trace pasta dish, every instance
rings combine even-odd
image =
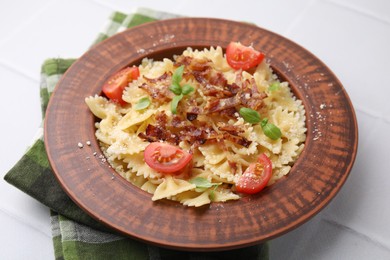
[[[303,149],[306,137],[305,112],[302,102],[294,96],[287,82],[281,82],[273,72],[262,53],[239,43],[233,42],[227,48],[225,54],[221,47],[212,47],[202,50],[186,49],[182,54],[159,61],[145,58],[139,66],[128,67],[113,75],[103,86],[103,95],[88,96],[85,101],[91,111],[97,118],[95,134],[108,161],[113,168],[128,181],[153,195],[151,200],[170,199],[186,205],[197,207],[215,202],[222,202],[239,199],[247,194],[257,193],[287,174]]]

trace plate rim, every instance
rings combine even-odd
[[[345,95],[347,103],[351,110],[352,119],[354,126],[355,138],[351,157],[349,163],[349,167],[345,173],[341,183],[334,189],[329,199],[321,201],[323,202],[317,205],[303,221],[292,222],[283,229],[274,233],[270,233],[262,239],[250,238],[243,243],[243,240],[231,242],[229,244],[223,243],[218,244],[214,240],[214,244],[198,244],[194,242],[181,244],[162,241],[151,237],[146,238],[145,236],[132,233],[110,222],[105,218],[98,216],[87,207],[84,200],[69,187],[65,184],[62,175],[63,173],[57,168],[56,155],[52,153],[53,149],[53,139],[50,134],[48,125],[52,122],[53,112],[56,106],[58,88],[55,89],[48,105],[45,121],[44,132],[45,145],[50,163],[57,179],[64,190],[74,202],[94,218],[121,233],[130,236],[139,240],[151,243],[155,245],[182,250],[205,251],[215,251],[231,249],[252,245],[262,242],[286,233],[306,222],[324,208],[331,201],[341,188],[345,182],[351,170],[356,157],[358,144],[358,130],[356,116],[351,102],[346,91],[341,83],[329,68],[320,60],[314,55],[301,46],[280,35],[262,28],[252,25],[246,24],[245,26],[255,28],[273,37],[279,37],[297,46],[311,56],[325,68],[337,82],[341,87],[340,91]],[[86,62],[90,57],[91,53],[98,51],[113,42],[126,37],[125,35],[129,34],[138,30],[141,31],[145,28],[149,28],[155,26],[179,23],[200,23],[202,22],[210,24],[217,23],[223,23],[234,24],[238,26],[244,26],[244,24],[226,19],[204,18],[173,18],[165,20],[153,22],[137,26],[115,35],[96,45],[79,58],[67,71],[59,82],[57,86],[63,86],[67,78],[80,62]],[[122,65],[118,65],[115,67],[111,68],[111,72],[118,70]],[[128,185],[124,179],[118,182],[126,186]],[[272,186],[277,187],[279,183],[276,183]],[[175,43],[173,39],[169,44]],[[305,155],[305,149],[301,155]],[[139,55],[143,57],[148,55]],[[278,58],[273,57],[274,60]]]

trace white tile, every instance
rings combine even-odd
[[[93,0],[105,5],[122,10],[130,10],[136,7],[145,7],[172,13],[176,13],[184,16],[199,17],[210,17],[227,19],[254,23],[261,27],[280,33],[282,33],[296,17],[300,15],[301,9],[302,11],[310,0],[284,1],[286,0],[267,1],[249,0],[245,1],[245,6],[237,7],[237,4],[232,4],[225,0],[216,0],[212,1],[206,0],[189,0],[185,1],[167,0],[162,1],[146,0],[138,0],[132,1],[122,0],[118,0],[114,2],[107,0]]]
[[[54,251],[52,243],[52,238],[40,232],[25,225],[14,218],[0,211],[0,223],[1,233],[0,237],[1,251],[1,259],[11,259],[20,260],[24,259],[41,260],[50,260],[54,259]]]
[[[191,1],[189,5],[188,3],[182,5],[180,10],[182,13],[194,16],[207,17],[216,17],[254,23],[263,28],[282,34],[292,21],[298,17],[309,1],[308,0],[286,1],[281,0],[271,1],[258,1],[254,0],[250,1],[245,1],[246,6],[245,11],[239,10],[235,4],[227,4],[227,2],[223,0],[219,0],[217,1],[204,1],[201,3],[208,8],[195,8],[200,4],[199,1]]]
[[[377,118],[377,122],[371,125],[373,131],[367,136],[362,136],[366,143],[358,152],[355,164],[349,178],[335,200],[329,207],[326,217],[328,219],[349,227],[385,245],[390,249],[390,225],[388,225],[388,216],[390,216],[390,208],[385,198],[390,198],[388,162],[389,158],[388,147],[390,147],[390,140],[384,136],[390,132],[390,124]],[[369,121],[365,121],[369,125]]]
[[[2,21],[3,21],[0,25],[0,33],[1,31],[0,39],[0,43],[4,40],[11,36],[16,31],[27,24],[38,15],[43,8],[51,1],[49,0],[36,0],[32,1],[20,0],[14,0],[10,1],[0,1],[0,16]]]
[[[380,244],[353,230],[341,226],[336,223],[321,219],[321,215],[312,220],[295,230],[281,237],[271,241],[270,246],[270,259],[308,260],[311,259],[321,260],[336,259],[390,259],[390,250]]]
[[[2,86],[8,89],[3,92],[9,94],[0,101],[0,111],[3,111],[2,116],[2,122],[6,122],[6,124],[2,123],[1,130],[1,135],[5,137],[2,141],[0,148],[0,156],[1,160],[0,169],[0,175],[1,179],[12,166],[22,157],[35,135],[41,123],[41,118],[39,88],[39,82],[27,78],[18,73],[10,70],[3,66],[0,66],[0,77],[2,80]],[[19,190],[2,180],[0,183],[0,197],[5,199],[0,199],[0,210],[6,212],[10,215],[29,225],[44,229],[47,225],[48,219],[48,209],[44,207],[39,203]],[[7,90],[12,87],[12,92]],[[49,233],[49,229],[44,232]],[[12,97],[8,95],[12,93]]]
[[[2,144],[0,147],[0,158],[2,158],[0,166],[0,172],[4,173],[10,169],[24,153],[27,147],[35,135],[41,123],[40,95],[39,90],[39,82],[25,77],[23,75],[11,70],[8,68],[0,65],[0,77],[2,80],[2,84],[1,89],[6,95],[0,103],[0,111],[3,111],[2,116],[1,132],[2,136],[7,137],[2,139]]]
[[[388,111],[390,104],[388,101],[388,88],[386,85],[390,80],[390,75],[388,72],[390,65],[390,52],[385,51],[390,45],[390,25],[361,14],[350,9],[327,2],[316,2],[307,11],[304,15],[302,20],[294,26],[290,32],[289,36],[298,43],[304,46],[316,55],[328,65],[340,79],[355,105],[369,111],[374,111],[380,115],[384,115],[383,111]]]
[[[358,150],[364,151],[369,148],[372,144],[372,139],[376,138],[377,133],[375,129],[378,129],[382,124],[381,119],[371,114],[367,114],[363,109],[362,111],[359,107],[355,107],[355,111],[358,125],[358,134],[359,138],[358,145]]]
[[[0,212],[4,214],[18,222],[19,224],[30,228],[30,229],[48,237],[51,237],[50,217],[50,213],[48,208],[37,201],[31,197],[5,182],[6,181],[2,181],[0,185],[2,190],[0,195],[7,199],[1,200],[0,208]]]
[[[390,1],[382,0],[328,0],[331,2],[335,4],[344,6],[352,9],[362,13],[387,22],[390,23]]]
[[[54,57],[76,58],[82,55],[91,45],[96,38],[112,11],[108,8],[103,7],[91,1],[81,1],[72,0],[68,1],[58,1],[48,6],[42,13],[0,46],[0,61],[8,64],[23,71],[33,78],[39,79],[40,66],[45,59]]]
[[[160,11],[172,13],[178,13],[178,8],[181,4],[181,2],[174,0],[154,1],[156,0],[131,0],[133,1],[121,0],[112,1],[110,0],[92,0],[92,1],[105,7],[109,7],[110,9],[127,13],[133,12],[135,10],[140,7],[147,8]],[[190,3],[192,1],[185,1]]]

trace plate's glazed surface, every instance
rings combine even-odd
[[[247,246],[262,242],[285,233],[305,222],[327,205],[343,185],[353,165],[357,151],[358,134],[355,114],[348,96],[338,79],[319,59],[300,46],[276,34],[249,24],[217,19],[195,18],[180,18],[141,25],[114,36],[94,47],[73,64],[58,84],[48,106],[45,124],[45,143],[51,165],[60,184],[70,197],[83,209],[93,217],[121,233],[153,244],[176,249],[199,251],[224,250]],[[112,170],[101,156],[101,151],[95,136],[94,117],[84,102],[85,97],[101,93],[101,86],[111,74],[128,65],[137,64],[145,57],[152,57],[157,60],[181,53],[186,47],[201,48],[215,46],[226,47],[230,41],[239,41],[265,53],[267,60],[281,78],[288,81],[296,96],[303,101],[306,110],[307,138],[305,149],[287,177],[283,178],[257,195],[226,203],[215,203],[210,206],[198,208],[189,208],[175,202],[165,200],[153,202],[150,195],[129,183]],[[78,143],[92,142],[80,149]]]

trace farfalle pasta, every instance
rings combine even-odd
[[[201,50],[194,50],[189,48],[180,55],[160,61],[145,58],[137,68],[137,75],[125,87],[121,95],[121,101],[97,95],[85,98],[91,112],[99,119],[96,123],[96,136],[107,159],[113,168],[127,180],[143,190],[152,194],[152,200],[171,199],[184,205],[197,207],[214,202],[222,202],[239,199],[244,195],[236,189],[242,177],[261,156],[266,156],[272,163],[272,175],[266,185],[270,185],[287,174],[303,149],[306,136],[304,105],[292,93],[287,82],[280,82],[265,59],[259,60],[257,64],[248,69],[237,69],[235,64],[231,65],[221,47],[212,48]],[[160,143],[172,145],[192,158],[179,171],[171,172],[155,168],[145,161],[146,151],[151,143]],[[250,110],[249,116],[243,113]],[[164,162],[165,158],[157,157]],[[176,160],[182,160],[180,155]]]

